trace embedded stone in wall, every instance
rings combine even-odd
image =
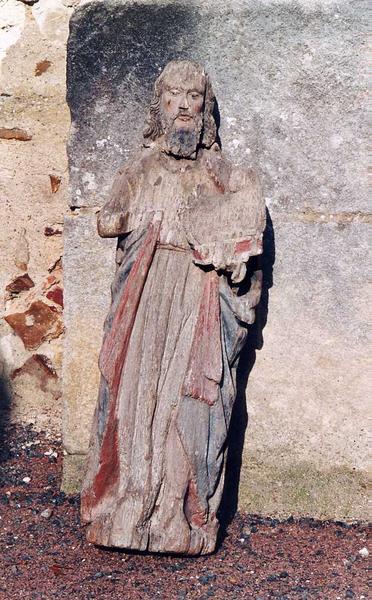
[[[37,349],[43,341],[50,339],[56,338],[63,332],[63,324],[61,318],[60,312],[56,307],[48,305],[41,300],[35,300],[28,309],[23,312],[14,313],[5,315],[5,319],[15,332],[22,340],[26,348],[30,350]]]
[[[50,300],[54,302],[63,308],[63,291],[61,287],[57,286],[55,288],[47,292],[46,297]]]
[[[49,392],[57,399],[61,394],[60,386],[58,382],[58,378],[56,372],[52,366],[50,360],[45,355],[39,354],[35,354],[28,359],[23,365],[12,373],[11,378],[14,381],[27,375],[34,378],[36,380],[39,387],[43,392]]]
[[[44,354],[38,353],[29,357],[23,364],[10,375],[10,378],[13,395],[11,406],[13,419],[19,419],[25,422],[32,423],[36,428],[50,430],[52,427],[58,434],[60,430],[61,412],[61,404],[59,400],[61,396],[61,383],[57,373],[52,365],[50,359]],[[24,402],[24,397],[28,397],[28,403]]]
[[[47,237],[49,237],[62,234],[62,230],[57,227],[53,226],[46,226],[44,229],[44,235]]]
[[[52,62],[48,60],[44,60],[37,63],[35,69],[35,76],[40,76],[48,70],[52,64]]]
[[[57,264],[53,265],[49,270],[49,274],[42,283],[41,289],[45,294],[45,292],[61,282],[62,271],[61,270],[60,259],[58,259]]]
[[[27,273],[23,275],[19,276],[14,279],[7,285],[5,289],[11,296],[19,294],[21,292],[26,291],[32,288],[35,284]]]
[[[0,127],[0,138],[6,140],[31,141],[32,135],[23,129],[14,127],[15,128],[10,128]]]
[[[28,265],[30,259],[29,244],[28,240],[26,236],[26,231],[23,227],[20,232],[15,241],[15,247],[14,262],[16,267],[22,271],[27,271]]]
[[[53,194],[57,192],[60,186],[62,179],[61,177],[53,174],[50,174],[49,177],[50,178],[51,190]]]

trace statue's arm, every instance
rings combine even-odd
[[[196,205],[185,211],[182,216],[187,238],[193,250],[195,263],[204,266],[211,265],[217,270],[230,272],[233,283],[240,283],[245,278],[246,270],[246,264],[252,256],[256,256],[262,253],[262,237],[265,226],[265,206],[259,180],[255,172],[246,168],[238,167],[233,169],[230,178],[228,188],[224,194],[213,197],[201,198]]]
[[[104,205],[98,214],[97,223],[98,234],[102,237],[115,237],[129,232],[134,229],[133,222],[133,210],[134,186],[129,175],[128,170],[124,167],[119,172],[114,182],[109,199]]]
[[[263,196],[261,183],[255,170],[250,168],[240,167],[236,167],[231,173],[229,185],[231,193],[235,194],[242,199],[241,208],[247,215],[247,233],[240,241],[235,244],[233,257],[230,265],[228,261],[226,265],[226,270],[232,272],[232,281],[241,282],[245,277],[247,270],[247,264],[251,258],[262,254],[263,244],[263,234],[266,224],[266,208]],[[260,289],[261,281],[258,278],[257,284]],[[256,283],[254,287],[256,290]]]

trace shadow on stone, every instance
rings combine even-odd
[[[263,277],[262,292],[260,302],[256,309],[256,319],[254,324],[249,327],[246,343],[240,355],[237,371],[237,394],[231,418],[229,433],[227,440],[228,448],[225,480],[223,494],[218,515],[221,524],[218,547],[226,535],[226,530],[237,511],[240,477],[245,434],[249,420],[247,408],[246,392],[250,374],[256,361],[256,351],[261,350],[264,344],[263,330],[268,320],[269,290],[273,285],[273,266],[275,262],[275,240],[273,224],[268,209],[266,209],[266,226],[263,238],[263,255],[252,258],[252,270],[262,269]]]
[[[67,99],[74,127],[68,146],[71,185],[73,190],[85,190],[81,196],[73,194],[71,198],[71,206],[100,204],[111,187],[111,177],[119,168],[138,148],[142,142],[142,132],[147,110],[151,97],[153,83],[166,63],[175,58],[198,58],[198,49],[200,42],[198,35],[200,17],[197,10],[181,5],[130,5],[111,2],[87,4],[76,10],[71,19],[67,58]],[[84,182],[84,175],[88,172],[94,174],[96,188],[87,186]],[[96,198],[96,190],[100,190],[100,195]],[[100,145],[97,152],[97,140]]]
[[[68,86],[67,99],[73,114],[77,111],[83,112],[86,118],[92,115],[92,107],[100,96],[106,95],[113,101],[124,104],[123,95],[129,86],[132,102],[143,102],[142,91],[146,89],[149,100],[153,81],[168,61],[177,57],[189,58],[198,42],[196,30],[198,23],[198,12],[186,6],[127,5],[111,2],[106,4],[91,4],[76,11],[70,22],[70,35],[68,43],[68,53],[67,72]]]

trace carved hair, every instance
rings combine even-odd
[[[190,66],[204,78],[205,84],[205,88],[203,118],[203,126],[201,134],[201,145],[207,148],[211,147],[217,140],[217,126],[214,114],[216,101],[215,97],[209,77],[205,72],[202,66],[193,61],[179,60],[174,60],[169,62],[155,82],[153,98],[152,98],[146,120],[146,124],[143,135],[145,139],[154,141],[164,133],[161,120],[160,109],[160,101],[164,86],[164,81],[168,74],[177,67]]]

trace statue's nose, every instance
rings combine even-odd
[[[189,109],[189,105],[186,92],[183,94],[182,94],[180,99],[180,103],[179,107],[186,110]]]

